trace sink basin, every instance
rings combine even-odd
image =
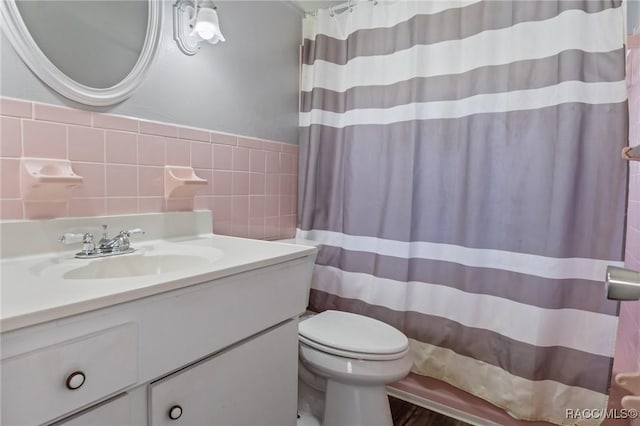
[[[208,259],[198,256],[174,254],[168,255],[136,256],[109,257],[93,260],[87,265],[73,269],[63,274],[63,278],[68,279],[97,279],[131,277],[169,273],[190,268],[195,268],[205,266],[211,263]]]
[[[213,248],[201,248],[195,249],[177,245],[158,247],[143,249],[130,254],[86,260],[76,259],[67,259],[50,263],[40,268],[40,275],[47,276],[57,276],[63,279],[74,280],[126,278],[165,274],[183,271],[191,271],[212,266],[210,265],[223,257],[223,251]]]

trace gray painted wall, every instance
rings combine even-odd
[[[627,18],[628,16],[627,25],[627,30],[628,34],[632,35],[640,32],[640,0],[627,0]]]
[[[204,43],[199,53],[192,57],[182,54],[173,39],[172,18],[173,1],[165,1],[163,37],[159,54],[145,81],[131,97],[118,105],[102,108],[89,107],[78,104],[59,95],[35,77],[19,58],[3,34],[0,49],[0,95],[4,96],[94,110],[209,129],[237,134],[264,138],[297,144],[298,112],[298,59],[301,36],[301,14],[290,3],[277,1],[217,1],[220,24],[227,42],[214,45]]]

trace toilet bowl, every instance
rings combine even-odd
[[[303,385],[317,394],[324,394],[324,405],[321,424],[325,426],[391,426],[392,422],[385,385],[401,379],[408,374],[412,366],[407,337],[396,329],[380,321],[363,316],[345,312],[333,311],[326,311],[299,322],[299,356],[301,364],[299,378]]]

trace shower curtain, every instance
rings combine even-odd
[[[402,330],[410,339],[415,372],[440,379],[499,406],[518,418],[544,420],[558,424],[599,424],[601,419],[575,419],[577,410],[606,408],[619,304],[607,300],[603,282],[606,264],[622,264],[626,167],[619,154],[627,138],[627,114],[623,42],[623,13],[620,0],[590,1],[467,1],[369,2],[339,14],[325,9],[305,18],[301,84],[299,213],[297,237],[322,242],[313,278],[310,305],[313,310],[339,309],[378,318]]]

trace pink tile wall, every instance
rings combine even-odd
[[[640,371],[640,302],[622,302],[621,306],[613,370],[613,375],[624,372]],[[630,160],[629,189],[627,219],[625,263],[626,267],[640,272],[640,162]],[[628,39],[629,53],[627,57],[627,76],[629,115],[629,146],[635,146],[640,145],[640,35],[636,35]],[[610,397],[610,408],[621,408],[620,399],[628,393],[612,381]],[[607,420],[603,425],[629,425],[628,421]]]
[[[297,146],[283,143],[220,133],[169,124],[4,98],[0,102],[0,219],[35,219],[68,216],[88,216],[204,209],[213,211],[214,233],[262,239],[288,238],[295,235],[297,187]],[[84,177],[83,184],[75,190],[71,199],[62,203],[25,203],[20,198],[19,175],[19,160],[20,156],[70,159],[75,172]],[[210,183],[198,193],[194,200],[164,200],[164,165],[192,166],[198,175]]]
[[[640,162],[634,161],[630,161],[629,202],[628,214],[627,243],[625,257],[625,262],[627,267],[640,271]],[[640,34],[630,37],[628,45],[630,46],[627,64],[629,111],[629,146],[635,146],[640,145]]]
[[[640,161],[630,161],[629,190],[625,262],[625,266],[640,272]],[[630,38],[628,45],[630,46],[628,58],[627,69],[629,109],[629,122],[630,126],[629,139],[629,146],[640,146],[640,33]],[[629,330],[629,340],[627,350],[635,354],[630,361],[631,366],[634,360],[636,369],[640,372],[640,302],[627,302],[622,304],[620,313],[621,317],[622,327]]]

